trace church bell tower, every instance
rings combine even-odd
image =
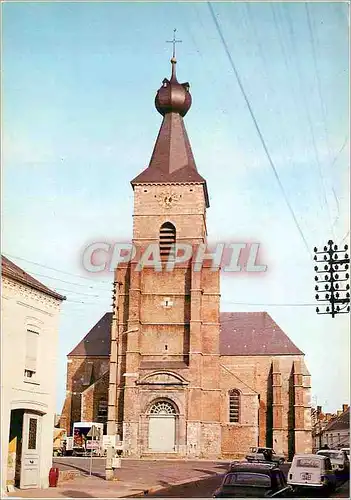
[[[189,110],[192,102],[189,83],[179,83],[177,79],[175,52],[173,48],[170,79],[165,78],[155,97],[155,107],[162,116],[162,122],[148,167],[130,182],[134,191],[133,242],[138,251],[134,261],[117,267],[114,280],[118,285],[118,294],[113,319],[111,347],[108,433],[116,433],[123,439],[125,456],[159,456],[220,457],[219,314],[219,270],[213,271],[210,266],[195,271],[191,260],[176,265],[172,271],[167,270],[166,266],[175,243],[191,245],[194,249],[207,238],[206,213],[209,203],[206,181],[198,172],[183,119]],[[150,265],[137,270],[137,260],[149,245],[156,245],[160,253],[162,268],[157,270]]]

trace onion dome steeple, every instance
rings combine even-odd
[[[192,100],[189,90],[189,83],[179,83],[176,76],[175,44],[181,41],[175,39],[175,31],[174,29],[173,46],[173,55],[171,60],[172,68],[171,78],[169,80],[165,78],[155,97],[155,106],[158,112],[164,117],[160,129],[148,167],[130,182],[133,187],[138,184],[190,183],[203,185],[205,201],[207,208],[209,204],[206,182],[197,170],[190,143],[184,124],[183,118],[190,108]]]
[[[190,86],[188,82],[180,84],[177,80],[176,73],[176,64],[177,62],[175,52],[175,44],[182,41],[180,40],[176,40],[175,35],[176,30],[174,30],[174,35],[173,40],[169,43],[173,43],[173,55],[171,59],[172,71],[170,81],[166,78],[162,81],[162,86],[158,91],[155,100],[155,105],[160,114],[164,116],[168,113],[172,112],[179,113],[183,118],[191,106],[192,99],[189,90]]]

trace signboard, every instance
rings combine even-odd
[[[100,446],[100,441],[94,440],[89,440],[87,441],[86,442],[86,449],[98,449]]]
[[[98,428],[94,425],[92,425],[92,426],[88,433],[87,432],[87,437],[93,437],[91,438],[98,437],[99,439],[100,435],[100,429]]]
[[[109,447],[116,447],[116,435],[104,435],[103,438],[103,448],[106,449]]]
[[[66,450],[69,451],[73,450],[73,437],[67,437],[66,444]]]

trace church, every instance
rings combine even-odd
[[[68,355],[66,396],[60,423],[71,435],[74,421],[104,421],[107,435],[116,435],[123,441],[124,455],[129,457],[220,458],[243,458],[251,446],[267,446],[290,459],[294,453],[311,452],[310,376],[304,361],[304,354],[289,338],[267,312],[220,312],[220,269],[214,270],[205,262],[199,271],[190,262],[175,265],[172,272],[145,267],[138,271],[132,262],[119,264],[114,275],[114,304],[112,313],[106,313],[77,346]],[[134,192],[133,243],[140,252],[150,244],[157,244],[163,265],[169,258],[175,243],[186,243],[194,247],[207,242],[206,210],[210,207],[206,181],[198,172],[183,119],[192,103],[189,83],[179,83],[176,74],[176,60],[173,53],[170,79],[165,78],[156,94],[155,107],[162,116],[162,122],[148,167],[130,182]]]

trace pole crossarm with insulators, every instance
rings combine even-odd
[[[350,313],[350,297],[349,271],[350,258],[347,252],[348,248],[346,244],[342,250],[330,239],[321,252],[315,246],[314,250],[315,254],[314,259],[317,265],[314,268],[316,274],[315,279],[316,283],[315,290],[316,292],[315,299],[321,303],[321,307],[316,308],[317,314],[329,314],[333,319],[337,314]]]

